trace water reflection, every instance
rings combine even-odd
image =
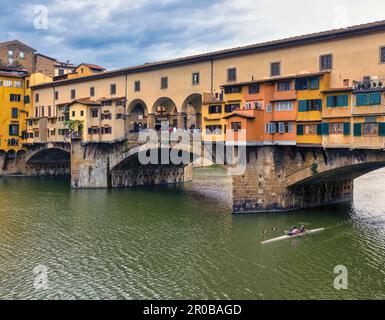
[[[174,299],[282,299],[385,298],[384,286],[385,232],[385,191],[382,187],[385,170],[368,175],[356,180],[354,204],[328,207],[282,214],[231,215],[231,180],[218,168],[196,170],[194,182],[185,185],[113,190],[70,190],[67,180],[29,178],[0,179],[0,196],[2,200],[0,211],[0,299],[26,298],[73,299],[79,298]],[[295,240],[284,241],[262,246],[261,241],[281,235],[284,230],[300,223],[312,228],[326,227],[326,232]],[[41,263],[48,267],[49,290],[37,292],[33,287],[33,267]],[[336,291],[333,286],[335,265],[345,265],[349,271],[349,291]],[[266,235],[262,234],[265,229],[270,232]]]

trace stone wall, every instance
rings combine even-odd
[[[12,66],[20,65],[29,72],[32,73],[34,70],[34,53],[33,49],[23,45],[23,44],[16,41],[9,41],[7,42],[0,43],[0,61],[1,61],[0,65],[6,66],[10,65],[8,57],[8,50],[13,50],[13,62]],[[24,59],[20,59],[19,54],[20,52],[24,52],[25,56]]]
[[[36,72],[40,72],[46,75],[50,76],[54,76],[55,74],[55,64],[56,60],[45,56],[40,54],[35,55],[35,60],[34,71]]]

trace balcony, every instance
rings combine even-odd
[[[377,92],[381,92],[385,90],[384,83],[385,85],[385,79],[379,79],[376,77],[370,77],[372,78],[366,80],[360,81],[353,81],[353,91],[355,94],[358,93]]]
[[[202,98],[202,104],[213,104],[220,103],[224,102],[224,98],[222,93],[203,93]]]

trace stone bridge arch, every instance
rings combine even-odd
[[[24,156],[24,160],[26,168],[28,175],[42,175],[65,176],[69,176],[71,168],[71,158],[70,145],[66,144],[46,144],[33,149],[29,149],[25,152]]]

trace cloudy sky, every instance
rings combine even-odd
[[[100,64],[110,69],[156,61],[281,38],[385,19],[385,1],[377,0],[324,0],[320,1],[298,0],[285,1],[279,0],[1,0],[0,41],[16,39],[23,41],[42,53],[64,61],[69,60],[74,63],[86,62]]]

